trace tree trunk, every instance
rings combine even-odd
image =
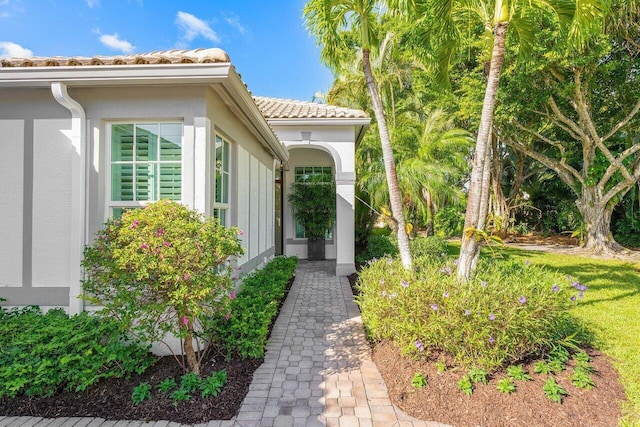
[[[193,345],[193,326],[190,320],[187,325],[187,333],[184,339],[183,349],[187,360],[187,364],[189,368],[190,372],[192,372],[199,376],[200,374],[200,365],[196,356],[195,351]]]
[[[408,270],[412,269],[412,259],[409,244],[409,238],[406,232],[406,224],[403,213],[402,206],[402,200],[398,182],[393,152],[383,108],[371,69],[370,58],[368,49],[363,49],[363,68],[367,85],[372,101],[374,112],[378,126],[382,150],[391,208],[392,214],[397,227],[397,235],[400,257],[404,268]]]
[[[612,254],[625,249],[616,242],[610,230],[611,217],[615,205],[610,203],[608,206],[602,202],[602,196],[596,187],[586,187],[583,190],[581,199],[575,202],[582,216],[583,222],[585,228],[583,238],[582,249],[598,254]]]
[[[480,215],[482,210],[481,203],[483,199],[483,179],[485,172],[487,151],[491,148],[488,145],[492,124],[500,73],[504,58],[506,35],[508,22],[499,22],[494,28],[494,42],[489,72],[476,144],[468,197],[467,208],[457,273],[459,279],[466,281],[470,278],[471,272],[478,260],[480,249],[480,244],[474,231],[478,229],[481,222]]]

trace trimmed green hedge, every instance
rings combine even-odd
[[[278,313],[278,308],[285,295],[287,285],[294,275],[295,269],[298,261],[296,257],[276,257],[262,269],[254,272],[244,278],[240,291],[231,302],[231,308],[229,314],[225,317],[210,318],[205,324],[205,330],[229,357],[234,353],[238,353],[244,358],[263,358],[270,326]]]

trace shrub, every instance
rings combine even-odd
[[[269,327],[276,317],[279,303],[284,298],[286,291],[286,286],[293,276],[297,262],[297,257],[276,257],[262,269],[246,276],[243,280],[240,292],[234,298],[231,302],[229,310],[224,319],[217,316],[209,318],[204,322],[205,330],[211,336],[215,337],[216,341],[229,358],[234,353],[240,354],[244,358],[260,358],[264,356],[264,350],[268,336]]]
[[[411,251],[414,258],[443,258],[443,256],[447,254],[447,246],[445,240],[438,236],[429,236],[427,237],[418,237],[410,242]]]
[[[242,253],[237,228],[225,229],[214,218],[208,218],[175,202],[164,200],[149,205],[142,209],[128,210],[121,218],[108,221],[99,233],[93,245],[85,250],[83,263],[86,273],[84,298],[95,304],[104,306],[100,313],[117,321],[145,341],[162,341],[168,332],[182,338],[188,366],[182,366],[199,375],[200,363],[193,345],[194,332],[203,316],[224,315],[229,300],[227,296],[231,287],[231,281],[228,276],[227,259]],[[181,364],[181,358],[174,358]]]
[[[451,355],[460,366],[484,369],[489,373],[532,355],[540,355],[554,349],[562,339],[570,340],[576,330],[576,324],[567,312],[586,287],[563,276],[540,267],[509,261],[482,260],[473,279],[465,284],[455,279],[455,266],[442,260],[416,259],[417,272],[405,271],[398,260],[388,258],[373,262],[361,271],[358,284],[361,295],[357,299],[368,334],[374,340],[392,339],[407,354],[419,356],[433,350],[443,351]]]
[[[398,254],[398,249],[394,239],[393,239],[388,235],[371,234],[368,240],[366,249],[356,257],[356,261],[361,264],[363,264],[375,258],[382,258],[386,256],[394,256]]]
[[[452,207],[447,207],[436,213],[434,225],[436,235],[444,238],[461,235],[464,223],[464,214],[460,208]]]
[[[38,307],[29,307],[21,309],[0,310],[0,397],[5,396],[14,397],[23,393],[30,396],[50,396],[60,389],[75,391],[80,391],[104,378],[128,376],[132,372],[143,373],[155,360],[149,356],[148,348],[137,344],[123,334],[116,322],[109,320],[102,320],[84,313],[70,317],[61,309],[51,310],[44,315]]]

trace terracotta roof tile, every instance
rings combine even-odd
[[[34,67],[57,66],[86,66],[109,65],[166,64],[191,63],[224,63],[231,62],[226,52],[217,48],[213,48],[205,49],[201,48],[192,50],[172,50],[158,51],[149,53],[113,56],[75,57],[41,57],[19,58],[4,58],[0,59],[0,67]]]
[[[268,119],[293,119],[316,118],[343,118],[347,119],[362,118],[369,118],[364,111],[324,104],[302,101],[255,96],[254,100],[264,116]]]

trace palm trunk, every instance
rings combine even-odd
[[[478,259],[480,250],[480,243],[474,231],[478,229],[481,221],[480,216],[482,210],[481,203],[483,199],[483,184],[485,172],[487,151],[490,149],[488,144],[494,113],[500,73],[504,58],[506,35],[508,22],[500,22],[495,26],[494,37],[494,42],[489,73],[488,77],[479,129],[476,144],[473,166],[470,183],[464,229],[462,239],[457,275],[462,280],[467,281]]]
[[[404,268],[408,270],[412,268],[412,259],[409,246],[409,238],[406,232],[406,225],[402,208],[402,201],[397,176],[393,152],[383,108],[371,69],[369,54],[369,49],[363,49],[363,68],[367,86],[372,100],[374,112],[378,126],[383,156],[383,160],[389,192],[391,209],[397,228],[397,235],[400,257]]]

